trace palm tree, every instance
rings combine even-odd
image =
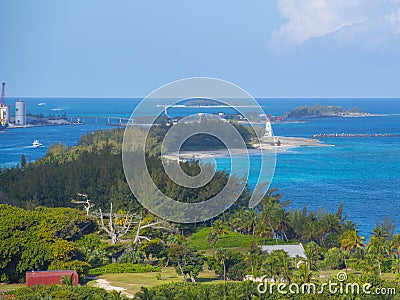
[[[366,275],[373,274],[374,272],[374,268],[375,262],[374,257],[372,254],[369,253],[365,254],[364,258],[360,260],[359,258],[357,261],[358,268],[360,268],[361,269],[363,274],[368,274]]]
[[[283,251],[279,251],[277,254],[278,258],[280,262],[280,268],[281,268],[280,272],[282,279],[287,280],[290,284],[292,276],[292,272],[293,260],[289,257],[287,253]]]
[[[278,193],[275,193],[279,190],[276,188],[271,188],[273,189],[269,189],[265,195],[261,200],[259,204],[262,208],[263,211],[268,210],[272,208],[279,208],[288,206],[290,203],[289,199],[281,203],[280,200],[282,197],[282,195]]]
[[[212,244],[212,255],[214,258],[215,250],[215,246],[217,243],[219,239],[219,236],[215,231],[211,230],[208,235],[207,237],[207,241],[211,246]]]
[[[366,246],[364,242],[362,242],[366,239],[362,236],[358,235],[358,234],[357,230],[345,230],[340,237],[341,250],[343,250],[347,252],[345,253],[350,253],[355,251],[356,249],[360,249]],[[348,269],[347,267],[347,263],[346,256],[348,255],[344,255],[344,261],[346,269],[346,274]]]
[[[333,269],[339,269],[343,261],[343,255],[341,251],[337,248],[336,249],[335,247],[330,249],[326,252],[324,260],[324,264],[329,270],[329,275],[331,271]]]
[[[358,230],[358,226],[353,222],[349,220],[347,222],[346,220],[346,224],[345,222],[341,227],[342,232],[349,231],[351,231]]]
[[[243,222],[245,218],[246,208],[242,207],[237,212],[233,214],[229,221],[231,228],[241,233],[243,233],[244,228],[243,226]]]
[[[363,241],[366,239],[362,236],[358,235],[358,232],[355,230],[348,230],[344,232],[343,233],[340,238],[341,248],[350,252],[352,252],[356,249],[361,249],[359,248],[365,247],[365,243]]]
[[[318,240],[317,239],[318,235],[317,231],[318,231],[315,221],[308,221],[305,225],[302,235],[302,240],[310,242]]]
[[[223,268],[223,279],[226,280],[226,261],[228,257],[228,254],[226,249],[222,248],[218,248],[216,252],[216,256],[219,263],[222,264]]]
[[[257,242],[253,241],[250,241],[249,249],[245,258],[245,262],[249,265],[251,266],[251,274],[254,275],[254,267],[257,263],[258,264],[260,256],[260,249],[257,245]]]
[[[294,238],[299,239],[303,238],[304,233],[304,229],[305,225],[308,221],[307,212],[307,208],[303,206],[303,209],[299,210],[300,209],[295,209],[291,217],[291,225],[293,229],[294,234],[295,234]]]
[[[373,233],[373,236],[379,239],[387,240],[388,238],[388,234],[387,230],[381,227],[377,226],[378,227],[375,227],[372,233]]]
[[[313,281],[315,281],[315,278],[312,271],[310,269],[308,265],[309,264],[304,263],[303,262],[295,272],[295,276],[300,284],[306,283],[310,283]]]
[[[390,255],[390,249],[388,241],[384,240],[383,238],[379,238],[375,236],[372,236],[368,244],[367,248],[367,252],[369,253],[377,260],[378,266],[379,275],[381,276],[382,275],[381,268],[381,263],[383,259],[384,258]]]
[[[340,231],[340,219],[332,213],[330,214],[328,214],[323,220],[323,224],[325,228],[326,233],[339,233]]]
[[[256,225],[255,228],[255,232],[258,236],[262,237],[267,236],[275,239],[276,238],[276,234],[272,225],[271,220],[271,212],[267,210],[263,210],[265,211],[262,211],[259,217],[259,221]]]
[[[307,265],[308,265],[310,269],[317,269],[316,263],[321,256],[321,254],[320,247],[314,242],[310,242],[309,244],[305,245],[305,247],[304,248],[307,259]]]
[[[335,215],[339,222],[339,226],[342,226],[347,217],[347,215],[343,215],[343,203],[340,203],[338,207],[338,209]]]
[[[257,220],[258,216],[253,207],[252,209],[248,210],[245,211],[244,218],[244,226],[247,233],[251,233],[254,237],[255,233],[255,228],[257,224]]]
[[[275,225],[275,229],[280,233],[282,240],[284,239],[288,240],[286,233],[290,226],[290,217],[289,212],[286,212],[285,209],[281,208],[282,209],[278,209],[274,210],[273,215],[273,221]]]
[[[212,225],[212,229],[216,234],[220,236],[226,234],[227,232],[226,228],[220,220],[215,220]]]
[[[397,257],[398,265],[398,271],[400,274],[400,234],[396,234],[391,240],[390,249],[395,252],[395,256]]]

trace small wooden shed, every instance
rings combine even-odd
[[[34,285],[42,285],[61,284],[62,279],[65,275],[66,276],[70,277],[73,285],[77,285],[78,283],[78,275],[76,271],[74,270],[55,270],[53,271],[36,271],[26,272],[26,287],[28,287]]]

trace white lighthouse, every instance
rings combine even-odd
[[[264,137],[267,138],[271,138],[273,135],[272,130],[271,123],[269,119],[267,119],[265,128],[265,132]]]

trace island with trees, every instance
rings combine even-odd
[[[365,112],[357,107],[351,108],[345,108],[341,106],[323,106],[318,104],[314,106],[301,106],[287,113],[285,117],[294,119],[303,118],[317,118],[338,117],[352,117],[371,116],[375,115]]]

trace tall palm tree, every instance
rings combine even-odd
[[[207,241],[212,247],[212,255],[214,258],[215,250],[215,246],[217,243],[219,239],[219,235],[213,230],[211,230],[208,235],[207,237]]]
[[[222,248],[218,248],[216,252],[216,256],[219,263],[222,264],[223,268],[223,276],[224,282],[226,279],[226,261],[228,258],[228,253],[226,249]]]
[[[318,239],[318,229],[315,221],[310,220],[305,224],[302,235],[302,240],[310,242],[317,241]]]
[[[246,209],[247,208],[241,207],[230,219],[230,226],[235,230],[241,233],[245,232],[244,231],[244,227],[243,224],[245,219]]]
[[[256,212],[255,213],[255,208],[253,208],[251,209],[246,211],[244,215],[244,226],[246,230],[246,231],[249,235],[251,233],[254,237],[255,233],[255,230],[257,223],[258,216]]]
[[[384,258],[389,256],[390,255],[390,251],[389,242],[384,239],[376,237],[377,236],[372,236],[368,244],[367,248],[367,252],[369,253],[377,260],[378,266],[379,275],[381,276],[382,275],[381,268],[381,263]]]
[[[395,252],[395,256],[396,256],[398,263],[398,271],[400,274],[400,234],[396,234],[392,239],[390,245],[390,249]]]
[[[374,228],[373,232],[372,232],[374,237],[379,238],[377,239],[387,240],[389,235],[388,234],[387,230],[379,226],[378,226]]]
[[[353,252],[357,249],[361,249],[361,248],[365,247],[365,242],[364,244],[365,237],[358,235],[358,234],[357,230],[345,230],[340,237],[341,250],[342,250],[346,251],[343,256],[346,269],[346,274],[348,269],[347,266],[347,258],[346,260],[347,255],[345,254],[349,253],[349,254]]]
[[[282,278],[290,283],[291,282],[292,274],[293,260],[289,257],[287,253],[283,251],[279,251],[277,254],[280,264],[280,273]]]
[[[324,226],[326,234],[327,233],[339,233],[340,231],[340,220],[337,216],[332,213],[330,213],[324,218],[322,222]]]
[[[364,244],[365,237],[358,235],[358,232],[355,230],[348,230],[344,232],[343,233],[340,238],[341,248],[350,252],[352,252],[356,249],[361,249],[359,248],[365,247],[365,242]]]
[[[227,232],[226,228],[220,220],[215,220],[212,225],[212,229],[216,234],[220,236],[226,234]]]
[[[255,230],[256,233],[261,237],[267,236],[275,239],[278,237],[277,236],[272,223],[272,215],[270,210],[263,210],[260,216],[259,217],[259,221],[256,225]]]
[[[290,227],[290,217],[289,212],[286,212],[285,209],[281,208],[282,209],[278,209],[274,210],[273,215],[273,222],[275,225],[275,229],[280,233],[282,240],[285,239],[288,241],[287,234],[286,236],[286,232]]]
[[[358,225],[353,222],[349,220],[347,221],[346,222],[342,224],[341,228],[342,232],[349,231],[359,230],[358,229]]]
[[[311,242],[307,244],[304,248],[307,259],[307,265],[308,265],[310,269],[317,269],[316,262],[320,259],[321,255],[321,249],[315,242]]]

